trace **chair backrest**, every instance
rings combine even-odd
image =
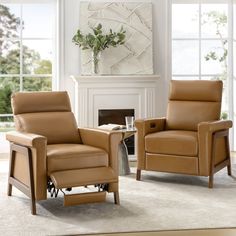
[[[205,121],[211,121],[220,119],[221,106],[222,92],[223,82],[218,80],[212,81],[197,80],[189,81],[172,80],[170,85],[170,89],[168,105],[167,110],[167,118],[166,129],[177,130],[189,130],[196,131],[199,123]]]
[[[13,111],[16,130],[24,132],[33,133],[45,136],[48,144],[67,143],[81,143],[80,135],[79,135],[77,126],[75,118],[71,111],[71,107],[69,97],[67,92],[20,92],[12,94],[12,107]]]

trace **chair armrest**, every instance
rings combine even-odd
[[[150,133],[161,131],[165,129],[166,118],[162,117],[164,118],[159,118],[143,119],[139,119],[135,120],[135,126],[137,129],[139,134],[143,136],[143,137]]]
[[[199,167],[200,175],[208,176],[210,168],[211,160],[212,143],[213,139],[212,136],[214,132],[225,130],[227,130],[232,127],[232,121],[228,120],[217,120],[219,121],[202,122],[198,124],[198,133],[199,153]],[[222,148],[220,147],[218,145],[218,148]]]
[[[82,141],[83,144],[92,146],[100,148],[105,150],[108,154],[110,162],[110,166],[113,168],[117,175],[118,175],[118,146],[122,139],[122,132],[118,131],[108,131],[97,129],[83,128],[79,128],[79,130]]]
[[[137,129],[137,161],[138,159],[137,168],[140,169],[145,169],[145,137],[147,134],[161,131],[165,129],[166,119],[167,118],[154,118],[150,119],[139,119],[135,120],[135,126]]]
[[[39,135],[31,133],[28,133],[16,131],[12,131],[7,133],[6,134],[6,138],[7,140],[16,144],[22,145],[28,147],[33,147],[37,146],[38,141],[39,142],[46,141],[46,137]]]
[[[202,122],[198,124],[198,131],[201,132],[210,132],[214,133],[213,132],[227,129],[231,128],[233,124],[232,125],[232,121],[228,120],[220,120],[218,121],[206,122]]]
[[[6,139],[12,143],[24,146],[30,149],[32,154],[33,170],[34,179],[35,193],[36,200],[43,200],[47,199],[47,184],[46,161],[46,151],[47,141],[46,137],[40,135],[29,133],[15,131],[11,131],[6,134]],[[17,165],[15,165],[14,172],[14,176],[22,182],[27,185],[29,184],[28,175],[28,166],[26,166],[26,162],[27,163],[21,153],[16,152],[16,157],[19,161],[16,161]]]

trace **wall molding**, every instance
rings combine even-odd
[[[156,106],[157,81],[161,78],[157,75],[139,76],[132,76],[71,76],[71,77],[75,84],[75,113],[78,124],[81,127],[98,127],[98,109],[135,109],[135,118],[157,117]]]

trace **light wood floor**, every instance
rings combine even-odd
[[[117,233],[97,234],[86,234],[84,235],[91,236],[236,236],[236,228],[231,228],[233,229],[218,229],[198,230],[188,230],[168,231],[144,232],[124,233]]]

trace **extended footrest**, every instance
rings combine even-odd
[[[70,206],[77,205],[81,204],[90,203],[104,202],[106,197],[106,192],[104,191],[100,191],[102,192],[94,192],[88,193],[74,194],[64,195],[64,206]]]
[[[80,169],[72,170],[60,171],[54,172],[50,174],[50,177],[53,183],[57,189],[66,188],[77,187],[81,186],[98,184],[107,183],[117,182],[117,177],[115,174],[113,169],[109,167],[98,167],[100,168]]]
[[[76,187],[92,185],[99,185],[101,186],[108,183],[118,182],[117,176],[112,168],[108,167],[98,167],[100,168],[83,169],[60,171],[51,173],[50,176],[52,182],[55,187],[55,192],[57,193],[59,189]],[[106,191],[100,191],[100,187],[98,192],[92,192],[76,194],[64,194],[64,206],[69,206],[88,203],[97,202],[101,202],[105,201],[106,195]],[[104,190],[104,188],[101,189]]]

